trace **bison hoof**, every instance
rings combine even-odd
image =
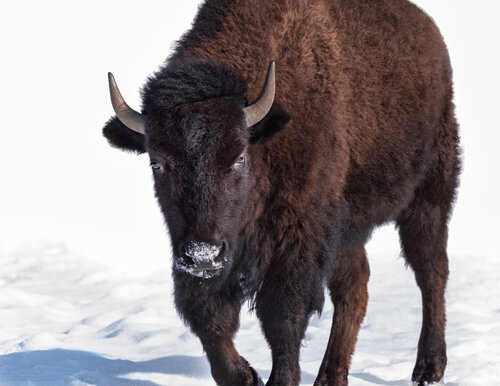
[[[446,357],[437,356],[432,358],[427,358],[423,357],[418,359],[415,367],[413,372],[412,379],[414,385],[421,386],[431,384],[440,384],[443,378],[446,365],[447,362]]]
[[[253,386],[265,386],[264,382],[263,381],[256,371],[251,366],[250,368],[254,378],[254,381]]]
[[[314,384],[314,386],[325,386],[329,385],[342,386],[348,386],[348,372],[346,369],[345,371],[341,371],[341,374],[332,375],[328,376],[324,373],[319,376],[316,380]]]

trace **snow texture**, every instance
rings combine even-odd
[[[204,262],[208,262],[212,263],[214,259],[218,256],[222,248],[208,243],[202,242],[190,242],[187,247],[185,254],[190,257],[196,262],[202,263]]]
[[[170,270],[160,270],[141,277],[124,275],[79,256],[62,244],[46,242],[24,246],[0,258],[0,385],[213,385],[208,364],[198,339],[190,333],[175,313],[171,295]],[[409,385],[415,357],[421,318],[420,295],[411,271],[405,268],[403,260],[389,257],[371,257],[370,298],[367,315],[361,329],[351,369],[350,385]],[[447,293],[447,334],[449,362],[445,377],[447,385],[493,385],[500,377],[500,304],[497,260],[492,258],[459,258],[450,258],[451,275]],[[301,352],[302,385],[310,385],[314,382],[328,338],[333,310],[330,302],[326,302],[322,315],[312,317]],[[241,327],[236,339],[237,348],[265,379],[270,375],[271,358],[256,317],[245,309],[242,313]]]

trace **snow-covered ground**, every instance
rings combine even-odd
[[[176,315],[171,297],[171,280],[169,270],[161,270],[145,276],[128,276],[79,256],[63,244],[45,242],[26,245],[0,258],[0,385],[212,385],[208,364],[198,339],[189,332]],[[420,297],[411,272],[397,256],[371,256],[370,300],[367,315],[362,327],[352,365],[350,379],[350,385],[408,385],[416,354],[416,345],[420,328]],[[452,257],[450,282],[447,290],[448,318],[447,334],[449,361],[446,377],[446,385],[494,385],[500,378],[500,300],[499,263],[497,259],[479,258],[472,265],[469,257]],[[302,385],[312,384],[319,367],[330,329],[332,306],[327,301],[323,314],[311,320],[302,352]],[[237,347],[264,378],[269,376],[271,365],[270,354],[255,316],[245,311],[242,315],[241,328],[236,340]]]

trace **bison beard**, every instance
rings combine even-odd
[[[436,25],[421,11],[408,1],[321,0],[303,1],[281,0],[205,0],[190,30],[181,38],[164,66],[149,78],[142,91],[143,113],[134,112],[121,98],[113,79],[109,78],[116,115],[106,125],[103,132],[112,146],[151,156],[156,195],[172,240],[176,307],[187,324],[200,339],[210,361],[213,377],[219,385],[259,385],[264,383],[232,344],[238,328],[240,308],[245,300],[251,298],[272,351],[273,367],[267,385],[296,385],[300,382],[299,349],[311,313],[322,310],[325,284],[335,307],[330,337],[315,385],[346,385],[351,356],[366,309],[369,269],[364,246],[375,226],[392,221],[398,226],[403,253],[415,276],[422,293],[423,319],[413,380],[418,384],[442,380],[446,364],[444,292],[448,275],[447,228],[460,170],[458,131],[453,111],[451,69],[447,51]],[[266,66],[276,59],[276,74],[271,66],[265,83]]]

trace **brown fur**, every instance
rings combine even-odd
[[[397,219],[401,232],[403,250],[423,292],[424,322],[419,348],[419,357],[414,375],[415,380],[438,380],[443,376],[445,362],[444,333],[444,288],[447,276],[446,226],[455,188],[458,169],[457,152],[457,127],[453,118],[451,71],[446,48],[436,27],[419,9],[406,1],[276,1],[259,3],[255,14],[254,2],[234,1],[228,9],[227,21],[216,35],[183,53],[230,65],[242,73],[249,86],[249,100],[256,98],[268,60],[277,59],[277,101],[292,112],[293,121],[285,134],[271,148],[255,147],[251,151],[262,153],[251,157],[263,162],[255,167],[260,171],[254,195],[263,196],[277,194],[287,206],[272,223],[263,219],[268,212],[257,197],[253,198],[245,219],[247,238],[254,241],[252,246],[268,259],[277,258],[273,250],[277,239],[296,244],[296,249],[306,248],[309,240],[328,228],[329,217],[318,218],[309,209],[310,203],[324,208],[333,202],[348,205],[350,220],[343,237],[347,250],[362,247],[374,225]],[[346,377],[358,330],[366,308],[367,262],[359,266],[348,256],[337,258],[356,271],[350,280],[360,280],[360,290],[348,288],[349,280],[330,284],[336,313],[327,352],[317,384],[338,384],[332,380],[341,375]],[[438,363],[427,355],[436,341],[440,342]],[[349,304],[343,317],[338,311],[337,302]],[[233,21],[259,19],[259,23],[239,24]],[[298,162],[302,163],[296,169],[287,166]],[[431,324],[439,337],[429,332]],[[335,291],[343,298],[336,301]],[[280,264],[297,264],[289,260]]]
[[[184,36],[167,64],[167,70],[191,61],[209,61],[229,68],[239,74],[248,86],[248,100],[253,101],[259,94],[268,63],[276,59],[276,105],[291,113],[292,121],[269,141],[249,146],[248,195],[239,230],[246,253],[242,255],[258,271],[255,306],[273,355],[273,369],[267,385],[297,385],[300,379],[299,351],[310,314],[322,306],[323,281],[327,283],[335,309],[330,339],[315,385],[345,385],[358,332],[366,311],[369,270],[364,246],[375,226],[394,220],[399,228],[403,252],[416,277],[423,298],[423,323],[413,380],[419,383],[437,381],[442,378],[446,364],[444,291],[448,273],[446,248],[448,220],[455,194],[459,169],[458,136],[452,101],[451,67],[444,41],[433,21],[415,6],[404,0],[272,0],[207,1],[199,14],[213,7],[220,18],[209,31],[201,28],[202,18],[195,22],[193,29]],[[176,277],[177,307],[202,342],[211,363],[214,379],[222,385],[252,385],[256,380],[247,362],[235,350],[232,339],[238,328],[238,315],[245,293],[240,287],[227,284],[211,294],[209,303],[193,300],[193,286]],[[151,130],[149,146],[161,146]],[[163,209],[170,227],[171,222],[169,209]],[[169,207],[159,194],[160,206]]]

